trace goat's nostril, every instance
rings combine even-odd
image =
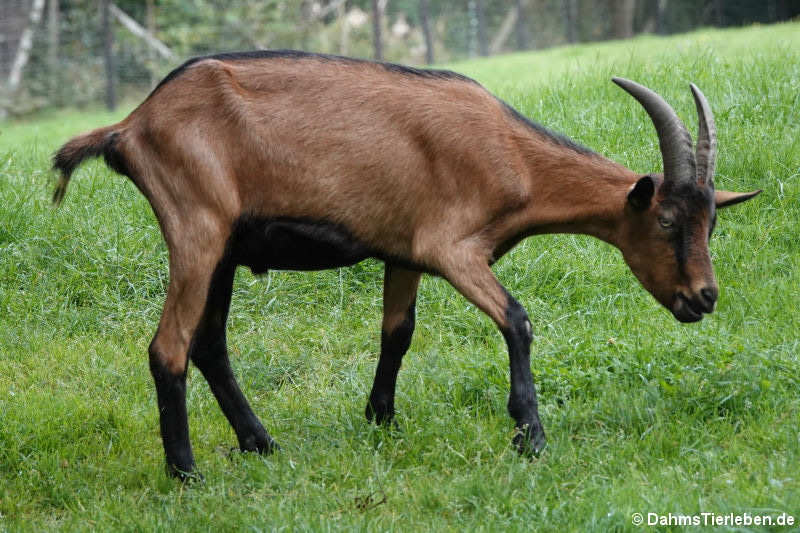
[[[713,306],[717,299],[718,295],[718,291],[714,288],[706,287],[700,290],[700,294],[705,303],[710,306]]]

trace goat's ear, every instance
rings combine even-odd
[[[630,205],[637,211],[643,211],[649,208],[655,191],[655,184],[653,178],[648,175],[639,179],[629,192],[627,198]]]
[[[749,200],[763,191],[759,190],[746,193],[730,192],[732,191],[715,190],[715,198],[716,208],[722,208],[737,204]]]

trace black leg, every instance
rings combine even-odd
[[[394,400],[397,376],[400,368],[402,359],[410,345],[415,323],[415,307],[413,303],[407,312],[406,319],[393,332],[389,333],[382,331],[380,356],[372,389],[366,411],[367,418],[379,424],[390,421],[394,415]]]
[[[451,265],[444,265],[443,274],[454,287],[495,321],[507,342],[510,367],[510,394],[508,404],[508,410],[518,430],[513,442],[520,453],[530,453],[537,455],[544,449],[546,438],[539,418],[537,400],[530,367],[530,344],[532,340],[531,326],[524,308],[512,297],[498,281],[482,257],[465,255],[461,258],[463,262],[455,262]],[[452,258],[458,258],[458,254],[453,253]]]
[[[539,418],[537,397],[530,368],[530,346],[532,339],[531,325],[524,309],[512,296],[507,294],[508,298],[508,306],[506,310],[507,327],[501,330],[507,343],[509,353],[510,373],[510,393],[508,403],[508,410],[510,415],[515,421],[518,432],[513,441],[520,453],[531,453],[538,455],[543,449],[546,443],[545,434]]]
[[[210,285],[205,311],[191,344],[190,357],[206,379],[223,412],[236,433],[241,451],[272,452],[277,446],[254,413],[239,387],[231,368],[226,346],[225,327],[230,304],[234,272],[234,266],[224,262],[217,267]]]
[[[155,383],[159,413],[161,434],[166,457],[166,467],[168,475],[185,480],[202,477],[195,473],[195,465],[189,438],[188,422],[185,398],[186,386],[186,371],[174,373],[162,363],[163,358],[152,343],[150,347],[150,368]]]
[[[196,472],[189,436],[186,402],[186,378],[190,338],[200,321],[215,263],[213,249],[206,254],[193,254],[191,263],[183,262],[183,249],[171,249],[170,282],[164,307],[157,332],[149,348],[150,367],[156,388],[162,438],[166,459],[168,473],[183,480],[201,478]],[[184,268],[175,268],[179,264]]]
[[[396,267],[387,264],[384,281],[384,314],[381,338],[381,350],[373,386],[365,413],[367,418],[380,424],[389,422],[395,414],[394,403],[397,376],[401,365],[402,358],[409,348],[415,324],[415,304],[417,288],[421,274]]]

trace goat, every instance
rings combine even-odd
[[[60,204],[73,171],[85,158],[102,156],[113,170],[130,178],[151,204],[168,247],[170,280],[160,321],[149,349],[168,473],[184,479],[196,476],[187,423],[185,384],[189,360],[199,368],[236,434],[242,451],[272,452],[277,446],[244,398],[229,364],[225,331],[235,269],[241,264],[260,274],[270,269],[312,270],[344,267],[373,256],[385,262],[382,332],[378,364],[366,411],[367,419],[384,424],[393,418],[396,378],[414,330],[416,293],[422,273],[440,276],[494,321],[507,342],[510,362],[509,412],[517,429],[512,443],[521,453],[537,455],[546,445],[530,368],[531,325],[525,310],[496,279],[490,266],[526,236],[547,233],[587,233],[617,247],[640,283],[681,322],[694,322],[713,311],[718,293],[708,248],[718,209],[758,195],[715,190],[713,180],[717,150],[713,117],[705,97],[695,85],[691,87],[700,121],[696,152],[686,128],[668,104],[655,92],[626,79],[612,79],[642,105],[655,125],[663,160],[663,173],[638,174],[527,119],[475,81],[452,72],[289,51],[264,51],[193,58],[169,74],[125,120],[69,140],[53,158],[60,177],[53,199]]]

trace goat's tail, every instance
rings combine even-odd
[[[103,156],[108,164],[115,170],[119,171],[117,164],[123,160],[115,146],[119,133],[120,123],[110,126],[96,129],[90,132],[75,137],[62,146],[53,157],[53,168],[61,173],[53,195],[52,200],[55,205],[59,205],[63,199],[73,171],[87,158]]]

